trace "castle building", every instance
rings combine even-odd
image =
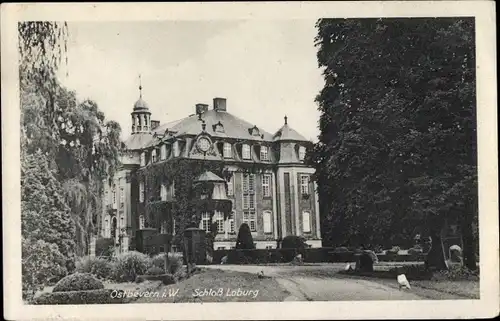
[[[202,214],[199,227],[208,231],[213,221],[217,222],[217,232],[214,249],[229,249],[234,248],[239,227],[243,222],[248,224],[257,248],[276,248],[279,240],[289,235],[302,235],[311,247],[321,247],[319,206],[315,182],[311,179],[314,169],[304,164],[305,152],[313,145],[289,125],[286,115],[282,127],[272,134],[231,114],[226,98],[214,98],[212,109],[206,104],[196,104],[193,108],[195,113],[182,119],[164,124],[152,119],[150,109],[142,97],[142,86],[141,93],[131,112],[132,124],[131,135],[124,143],[120,166],[114,176],[106,181],[99,232],[101,238],[114,238],[117,252],[125,252],[134,247],[137,231],[147,228],[155,228],[160,233],[165,233],[165,226],[147,226],[147,204],[151,199],[147,196],[148,186],[135,178],[139,171],[147,171],[152,164],[160,162],[170,162],[176,159],[189,158],[201,160],[205,162],[222,161],[225,169],[232,173],[227,182],[224,196],[232,201],[232,211],[230,216]],[[161,184],[158,202],[175,202],[175,182],[167,186]],[[264,169],[256,172],[242,171],[249,164],[261,164]],[[174,221],[172,233],[176,234]]]

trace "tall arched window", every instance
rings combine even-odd
[[[311,212],[305,211],[304,210],[302,214],[303,218],[303,232],[306,233],[310,233],[311,231],[310,213]]]
[[[105,219],[104,226],[104,237],[109,239],[111,231],[110,230],[110,218],[108,214]]]
[[[143,215],[140,215],[139,218],[139,229],[144,229],[145,227],[145,219]]]

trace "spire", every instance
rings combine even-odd
[[[288,117],[285,115],[284,117],[285,125],[287,125],[287,121]]]
[[[139,74],[139,84],[140,98],[142,98],[142,87],[141,74]]]

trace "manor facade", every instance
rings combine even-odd
[[[320,221],[318,199],[315,182],[311,179],[314,169],[304,164],[304,158],[311,143],[290,126],[285,115],[283,126],[273,134],[267,132],[231,114],[227,100],[223,98],[214,98],[212,108],[207,104],[196,104],[193,108],[193,114],[179,120],[163,124],[152,119],[150,110],[141,93],[131,112],[132,124],[131,135],[124,143],[120,166],[116,174],[105,183],[103,212],[100,218],[99,237],[114,238],[117,252],[123,252],[136,247],[138,231],[145,229],[157,229],[159,233],[166,233],[166,227],[148,219],[148,202],[176,202],[175,182],[160,186],[158,191],[151,191],[151,186],[137,178],[139,171],[147,172],[155,163],[170,162],[176,159],[197,159],[203,162],[223,161],[224,169],[232,173],[226,183],[225,197],[232,201],[232,212],[228,218],[216,212],[212,219],[208,213],[202,214],[199,227],[208,231],[212,222],[217,222],[218,233],[215,240],[215,249],[232,249],[235,245],[239,227],[243,222],[249,225],[257,248],[276,248],[278,240],[288,235],[303,235],[311,247],[321,247]],[[181,233],[177,227],[174,218],[173,227],[167,233]],[[249,165],[257,165],[260,171],[248,172]],[[154,198],[150,197],[151,192],[160,197]]]

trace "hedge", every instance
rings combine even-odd
[[[155,281],[162,281],[163,285],[168,285],[176,283],[174,276],[170,274],[160,274],[156,275],[138,275],[135,281],[136,283],[140,283],[146,280]]]
[[[123,290],[103,289],[97,290],[77,291],[45,293],[34,299],[34,304],[39,305],[66,304],[117,304],[125,302]]]
[[[96,290],[103,289],[104,287],[103,283],[97,279],[91,274],[87,273],[80,273],[78,272],[67,276],[61,279],[53,288],[53,292],[68,292],[77,291]]]
[[[223,257],[227,256],[226,264],[254,264],[277,263],[284,263],[288,261],[284,259],[295,256],[295,249],[266,249],[238,250],[234,249],[232,250],[215,250],[213,254],[213,264],[220,264]],[[332,248],[325,247],[321,248],[306,248],[303,257],[303,262],[310,263],[343,263],[355,261],[355,252],[351,251],[346,251],[340,248]],[[381,254],[377,254],[378,262],[385,261],[400,262],[425,261],[426,254],[401,255]]]

